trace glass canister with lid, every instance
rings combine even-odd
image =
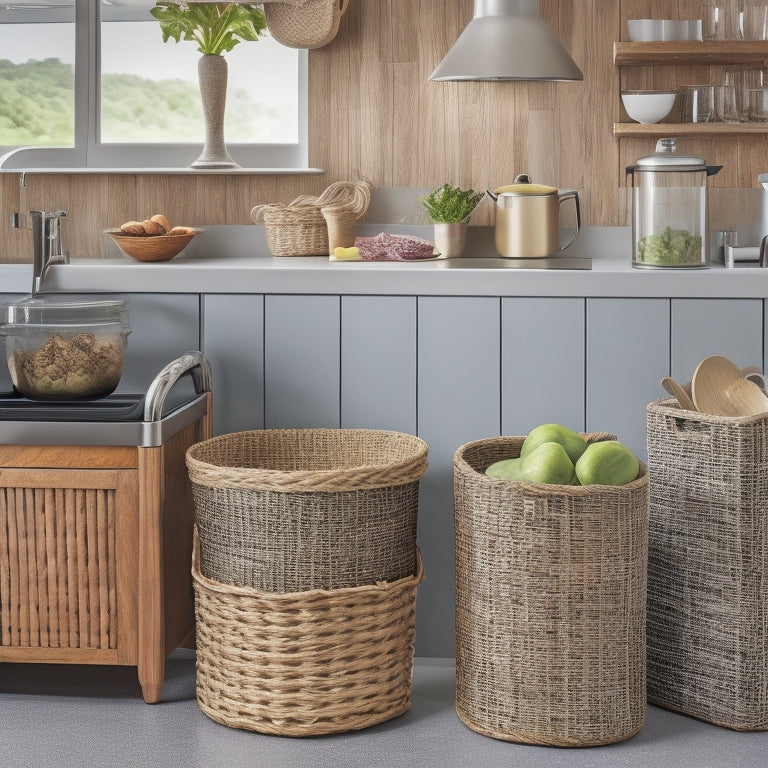
[[[5,341],[7,365],[14,388],[23,396],[38,400],[76,400],[101,398],[113,392],[121,380],[129,333],[128,310],[123,300],[82,296],[34,294],[0,307],[0,335]]]
[[[677,154],[676,139],[666,138],[658,140],[655,154],[638,159],[635,165],[626,168],[633,178],[633,213],[632,222],[633,244],[633,268],[706,268],[710,264],[707,217],[707,179],[723,167],[708,165],[704,158]]]

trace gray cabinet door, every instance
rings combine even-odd
[[[732,359],[739,367],[754,366],[763,367],[763,301],[759,299],[672,299],[671,329],[672,377],[681,382],[691,381],[695,368],[701,360],[712,355],[721,355]]]
[[[341,426],[347,428],[364,428],[394,430],[411,434],[416,434],[416,325],[417,299],[410,297],[343,296],[341,306]]]
[[[128,294],[120,296],[128,303],[130,330],[123,374],[117,391],[125,393],[145,392],[157,373],[167,364],[185,352],[200,349],[200,303],[198,294]]]
[[[340,297],[321,295],[269,295],[265,297],[264,356],[265,388],[265,426],[269,428],[306,428],[319,427],[338,428],[340,424]]]
[[[425,656],[454,656],[454,615],[453,456],[457,448],[467,442],[498,435],[500,430],[500,298],[423,297],[418,299],[418,433],[429,445],[429,467],[420,484],[419,535],[427,578],[419,589],[417,620],[417,654]]]
[[[647,457],[646,440],[646,405],[664,394],[659,382],[668,373],[670,357],[669,299],[610,299],[594,298],[587,301],[586,368],[586,430],[613,433],[643,460]]]
[[[212,294],[203,296],[202,333],[203,351],[211,365],[213,381],[213,412],[214,434],[220,434],[262,428],[264,424],[264,381],[263,362],[264,340],[264,297],[260,295],[229,295]]]
[[[585,329],[585,300],[580,298],[503,298],[501,308],[502,343],[501,347],[502,433],[509,435],[525,435],[535,426],[546,423],[558,423],[580,432],[585,427],[585,364],[584,351]]]

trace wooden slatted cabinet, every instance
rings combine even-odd
[[[208,392],[206,414],[158,447],[0,445],[0,662],[96,664],[136,666],[144,700],[151,704],[161,699],[167,654],[193,637],[194,603],[190,572],[194,508],[184,456],[188,447],[211,436],[211,396]]]

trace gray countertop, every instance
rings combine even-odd
[[[492,228],[471,228],[465,259],[442,259],[419,262],[336,262],[324,257],[272,257],[266,246],[263,227],[254,225],[237,226],[210,226],[179,256],[166,263],[141,263],[121,254],[110,240],[107,252],[115,255],[102,259],[72,257],[69,264],[50,268],[43,287],[48,292],[269,293],[317,294],[531,296],[768,298],[768,270],[742,266],[730,270],[714,263],[709,269],[633,269],[631,265],[631,227],[584,228],[575,245],[563,254],[576,259],[591,259],[591,269],[555,269],[519,268],[515,260],[497,258],[492,243]],[[31,265],[0,265],[0,291],[27,294],[31,288]],[[431,237],[430,226],[388,226],[367,224],[357,228],[360,235],[373,235],[383,231]]]

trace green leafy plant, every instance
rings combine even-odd
[[[240,41],[257,41],[266,29],[266,22],[263,10],[254,4],[228,3],[188,3],[181,0],[174,2],[168,0],[158,3],[150,12],[160,23],[164,43],[171,39],[176,42],[191,41],[198,43],[198,51],[203,54],[221,55],[232,50]]]
[[[484,192],[476,192],[472,189],[464,190],[458,187],[453,187],[446,183],[420,199],[421,205],[425,208],[430,219],[435,223],[464,223],[468,221],[471,214],[483,197]]]

